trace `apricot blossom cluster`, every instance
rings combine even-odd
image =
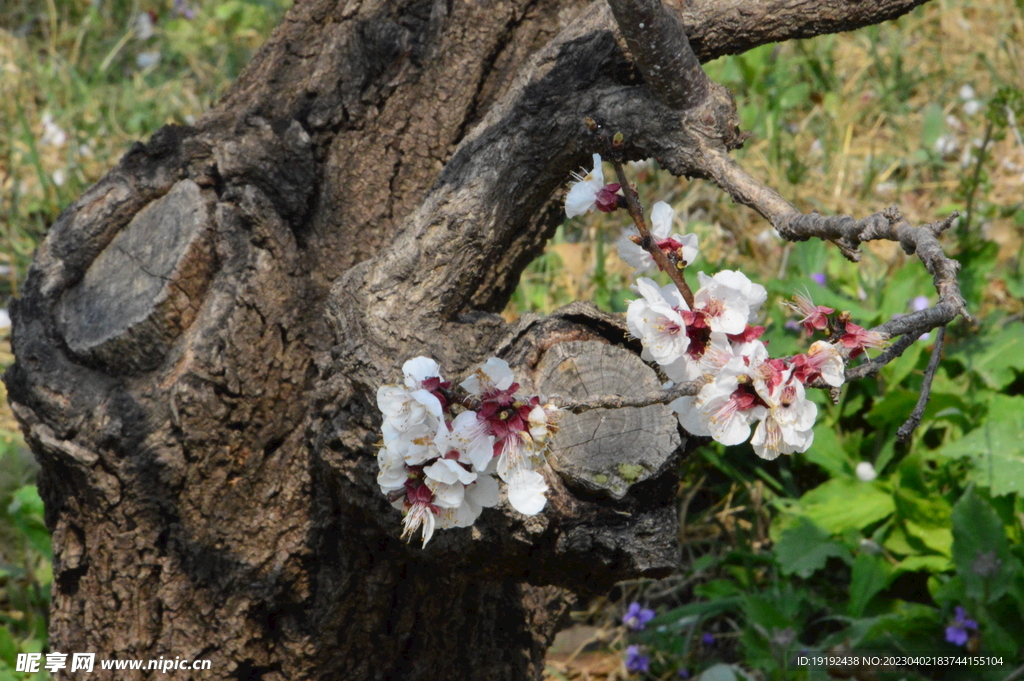
[[[619,193],[633,189],[620,183],[605,184],[601,157],[595,153],[593,171],[577,178],[568,193],[565,206],[567,217],[627,207],[637,227],[626,230],[618,243],[619,256],[639,273],[668,266],[674,283],[662,287],[648,277],[639,277],[632,288],[641,296],[629,304],[626,316],[628,331],[643,344],[642,359],[655,364],[671,382],[702,382],[698,394],[674,398],[669,404],[683,428],[696,435],[708,436],[728,446],[750,440],[757,455],[770,461],[782,454],[804,452],[811,446],[817,406],[806,397],[806,386],[842,386],[847,358],[884,345],[884,337],[854,324],[848,314],[815,304],[800,294],[788,306],[803,317],[799,322],[809,334],[823,332],[828,340],[815,341],[806,353],[773,359],[760,338],[766,327],[755,324],[768,292],[738,270],[696,275],[700,286],[693,294],[680,273],[699,257],[698,236],[673,233],[674,211],[666,202],[653,205],[649,229],[634,199]],[[419,356],[403,364],[404,384],[380,386],[376,402],[384,417],[377,480],[382,492],[404,515],[403,539],[421,532],[424,547],[437,528],[471,527],[484,509],[500,503],[499,480],[505,484],[509,505],[522,514],[535,515],[545,508],[547,485],[537,467],[543,464],[550,437],[556,430],[560,409],[537,396],[521,396],[513,373],[506,361],[492,357],[457,386],[443,379],[437,361]]]
[[[491,357],[456,388],[442,377],[438,363],[426,357],[416,357],[403,364],[404,383],[383,385],[377,390],[377,404],[384,417],[382,427],[383,441],[378,453],[378,485],[394,506],[404,513],[403,539],[421,531],[424,547],[436,528],[471,527],[484,508],[496,506],[501,499],[497,477],[506,484],[509,504],[522,514],[535,515],[545,507],[547,484],[535,467],[543,461],[549,435],[556,429],[559,410],[536,396],[525,397],[518,394],[519,387],[506,361]]]
[[[641,296],[629,304],[626,317],[628,331],[643,344],[642,359],[655,363],[672,382],[703,381],[699,394],[677,398],[669,405],[685,429],[696,435],[708,436],[729,446],[750,440],[757,455],[770,461],[782,454],[804,452],[811,446],[817,406],[805,396],[807,384],[837,387],[844,383],[845,356],[854,357],[868,348],[882,347],[885,339],[852,323],[845,313],[833,317],[834,309],[815,305],[804,295],[789,306],[805,316],[799,321],[808,332],[823,331],[834,341],[816,341],[805,354],[772,359],[760,338],[766,327],[756,325],[760,308],[767,299],[767,291],[740,272],[725,270],[710,276],[700,271],[697,276],[700,286],[688,303],[686,283],[661,287],[652,279],[640,277],[632,288]],[[655,249],[663,251],[665,261],[682,271],[699,256],[697,235],[671,234],[675,211],[667,204],[659,201],[651,209],[651,227],[644,235],[634,228],[626,231],[618,243],[620,257],[640,273],[657,267]],[[594,170],[569,190],[567,216],[627,203],[609,199],[607,195],[619,191],[622,185],[603,185],[600,155],[594,154]]]

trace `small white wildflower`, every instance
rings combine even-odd
[[[859,480],[866,482],[870,482],[876,479],[877,474],[872,464],[866,461],[862,461],[856,465],[856,474]]]
[[[59,126],[54,123],[51,112],[44,112],[42,117],[43,133],[40,139],[40,144],[46,146],[53,146],[58,147],[64,145],[67,139],[67,135]]]
[[[152,16],[147,12],[143,12],[136,17],[135,25],[136,37],[141,41],[146,41],[154,35],[154,22]]]
[[[161,52],[154,50],[139,53],[136,58],[136,63],[139,68],[144,70],[158,64],[161,59]]]
[[[955,153],[958,149],[959,145],[954,137],[950,135],[941,135],[935,142],[933,147],[935,152],[941,156],[945,157]]]

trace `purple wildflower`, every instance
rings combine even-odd
[[[656,612],[648,608],[644,608],[637,602],[633,602],[629,607],[622,619],[623,623],[629,628],[634,631],[642,631],[645,627],[655,616]]]
[[[191,20],[195,18],[195,12],[186,4],[185,0],[174,0],[174,9],[177,14],[188,20]]]
[[[954,623],[950,626],[946,628],[946,640],[954,645],[961,646],[965,645],[969,638],[968,629],[978,631],[978,625],[976,621],[967,618],[966,610],[960,606],[956,606],[955,611],[956,616]]]
[[[628,671],[633,672],[649,672],[650,658],[640,652],[640,647],[636,645],[631,645],[626,650],[626,654],[625,665]]]
[[[678,670],[678,674],[681,679],[689,679],[690,677],[690,673],[687,669],[683,668]]]
[[[913,298],[910,302],[910,306],[913,311],[919,311],[927,309],[929,306],[929,301],[928,297],[923,295]]]
[[[715,645],[715,637],[712,633],[705,632],[702,636],[702,642],[705,646],[709,647]]]
[[[815,281],[818,285],[823,287],[826,286],[827,279],[825,273],[821,272],[811,273],[810,278]]]

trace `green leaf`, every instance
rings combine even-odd
[[[37,551],[52,560],[53,556],[51,545],[50,536],[43,519],[44,507],[35,485],[25,485],[14,492],[13,499],[7,510],[15,526]]]
[[[757,625],[769,632],[775,629],[783,629],[793,626],[793,618],[790,613],[784,612],[778,599],[767,594],[747,593],[743,599],[743,610],[749,622]],[[789,603],[790,609],[800,604]]]
[[[14,640],[6,626],[0,626],[0,659],[6,662],[13,667],[16,665],[16,658],[18,649]]]
[[[953,563],[949,557],[940,555],[914,555],[906,558],[900,562],[895,566],[896,570],[901,573],[906,572],[914,572],[925,571],[933,573],[941,573],[949,571],[953,568]]]
[[[718,579],[694,587],[694,594],[698,596],[712,601],[729,599],[742,593],[741,589],[731,580],[724,580]]]
[[[958,351],[950,355],[971,372],[976,375],[990,388],[1001,390],[1015,380],[1017,372],[1024,371],[1024,323],[1011,323],[1003,327],[1001,331],[994,335],[988,334],[973,337],[964,343]]]
[[[879,429],[889,424],[896,425],[905,421],[914,408],[919,395],[914,391],[903,389],[890,389],[882,398],[875,401],[871,409],[866,415],[866,419],[874,428]]]
[[[881,300],[878,306],[879,310],[886,319],[897,314],[905,314],[910,312],[910,304],[914,297],[928,291],[930,282],[927,273],[924,268],[902,267],[890,276],[884,279],[884,284],[881,293]]]
[[[969,458],[973,465],[969,478],[978,485],[989,488],[992,495],[997,496],[1013,493],[1024,494],[1024,440],[1021,436],[1024,431],[1024,413],[1018,413],[1013,418],[996,420],[991,418],[959,440],[939,449],[938,454],[951,458]],[[1024,403],[1024,399],[1018,397],[1011,399]]]
[[[941,107],[934,103],[928,105],[925,110],[923,120],[923,126],[921,139],[923,148],[930,150],[934,148],[935,144],[945,131],[946,129],[945,117]]]
[[[844,476],[850,474],[850,467],[849,460],[844,451],[835,427],[822,422],[817,424],[814,428],[814,443],[807,452],[803,454],[804,458],[829,472],[833,477]]]
[[[888,586],[894,574],[892,567],[886,560],[879,556],[863,553],[858,555],[853,565],[850,589],[850,601],[848,605],[848,612],[851,617],[862,617],[865,608],[872,598]]]
[[[882,375],[888,387],[893,388],[902,384],[905,379],[916,369],[922,354],[927,346],[926,342],[919,341],[912,344],[904,353],[900,358],[885,366],[882,371]]]
[[[887,517],[895,511],[895,505],[891,495],[885,492],[875,483],[867,483],[848,478],[835,478],[806,493],[797,504],[793,506],[794,511],[805,516],[830,534],[840,534],[850,529],[859,530]]]
[[[781,570],[785,575],[796,574],[804,578],[825,567],[829,557],[839,557],[850,560],[849,551],[839,543],[830,540],[828,535],[807,518],[800,518],[798,525],[783,532],[779,542],[775,545],[775,554]]]
[[[952,552],[958,575],[963,581],[967,596],[982,602],[992,602],[1006,593],[1014,576],[1020,571],[1020,564],[1011,553],[1002,523],[995,509],[975,491],[972,485],[954,507],[952,514],[953,538]]]
[[[691,603],[658,615],[650,622],[649,628],[654,629],[661,627],[665,627],[672,630],[678,629],[681,621],[689,622],[695,618],[702,619],[719,615],[739,608],[741,602],[739,597],[734,597],[717,600]]]
[[[8,512],[12,515],[32,515],[42,518],[44,511],[44,505],[38,493],[38,488],[34,485],[25,485],[18,489],[12,496],[12,501],[8,508]]]
[[[910,536],[918,540],[928,549],[948,558],[951,554],[953,539],[952,533],[948,528],[923,525],[908,520],[903,523],[905,532]]]
[[[806,102],[809,96],[810,88],[808,83],[800,82],[784,90],[778,100],[778,106],[780,110],[784,111],[798,106]]]
[[[928,581],[928,589],[934,602],[941,604],[950,602],[957,604],[964,602],[966,598],[964,591],[963,581],[957,576],[950,577],[933,575]]]
[[[904,529],[909,535],[918,539],[929,549],[947,557],[951,556],[952,536],[949,528],[952,509],[947,501],[941,496],[922,496],[907,488],[901,486],[894,495],[898,515],[904,522]],[[919,472],[916,466],[907,465],[917,462],[910,460],[900,465],[901,474],[907,473],[909,468]]]
[[[917,555],[918,551],[917,547],[911,545],[901,523],[894,523],[891,528],[883,544],[886,549],[895,554],[901,556]]]
[[[41,653],[44,647],[44,641],[36,638],[31,638],[22,641],[20,648],[22,652],[29,653]]]
[[[937,609],[917,603],[899,602],[892,613],[873,618],[858,620],[850,627],[848,635],[853,639],[853,645],[864,644],[874,641],[889,643],[894,635],[899,636],[911,635],[923,631],[934,631],[939,634],[939,621]]]

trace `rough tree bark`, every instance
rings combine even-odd
[[[39,481],[55,550],[51,648],[63,652],[96,651],[101,657],[210,659],[202,678],[305,679],[538,678],[545,649],[577,594],[597,594],[622,578],[665,575],[674,566],[673,468],[686,441],[656,405],[608,418],[609,436],[588,442],[579,423],[565,427],[546,475],[552,488],[545,513],[528,519],[504,506],[485,512],[475,528],[439,532],[426,550],[399,541],[399,517],[376,488],[375,446],[380,422],[373,396],[409,356],[432,355],[452,378],[494,353],[509,360],[530,388],[580,396],[594,393],[585,374],[601,361],[638,386],[653,380],[619,320],[582,305],[508,327],[498,315],[525,267],[561,220],[559,189],[596,148],[582,121],[588,115],[625,134],[624,158],[655,157],[678,174],[695,171],[685,143],[697,128],[713,129],[731,109],[719,89],[716,108],[686,114],[658,97],[633,62],[608,6],[567,0],[516,0],[500,2],[305,0],[294,7],[229,94],[193,127],[166,127],[128,152],[118,166],[63,213],[41,247],[13,316],[16,363],[5,377],[14,409],[42,468]],[[701,61],[770,42],[856,28],[899,16],[924,1],[676,0],[669,3]],[[644,465],[640,477],[615,474],[617,461]]]

